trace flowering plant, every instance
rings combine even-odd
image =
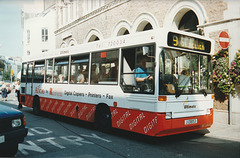
[[[240,51],[239,49],[237,54],[236,52],[236,56],[234,60],[232,61],[230,71],[230,76],[234,85],[237,86],[240,84]]]
[[[213,80],[215,84],[215,88],[220,91],[226,95],[229,95],[229,93],[235,94],[235,89],[230,75],[229,74],[229,69],[228,62],[229,64],[228,52],[223,50],[222,50],[217,53],[217,54],[213,56]]]

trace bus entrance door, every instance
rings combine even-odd
[[[33,86],[33,76],[32,78],[33,72],[33,63],[31,62],[27,64],[27,74],[26,81],[25,85],[26,95],[28,95],[32,96]]]

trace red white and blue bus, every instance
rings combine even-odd
[[[111,128],[116,128],[157,137],[187,132],[209,128],[213,122],[213,90],[211,56],[213,53],[213,42],[211,39],[195,34],[179,31],[171,31],[164,29],[159,29],[136,33],[133,35],[126,35],[104,40],[97,41],[66,48],[59,49],[54,52],[50,52],[37,56],[25,58],[22,65],[21,88],[21,103],[26,106],[33,108],[33,113],[38,114],[42,111],[48,112],[94,123],[97,129],[102,130],[107,130]]]

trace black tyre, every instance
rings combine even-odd
[[[103,132],[110,132],[112,127],[111,113],[109,108],[108,106],[104,104],[99,104],[101,105],[97,105],[95,113],[95,121],[94,119],[95,127],[96,129]]]
[[[38,96],[35,96],[33,100],[33,107],[32,105],[33,109],[33,113],[36,115],[40,115],[41,112],[40,107],[40,101]]]

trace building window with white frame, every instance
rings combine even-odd
[[[48,42],[48,29],[46,28],[42,28],[42,42]]]

